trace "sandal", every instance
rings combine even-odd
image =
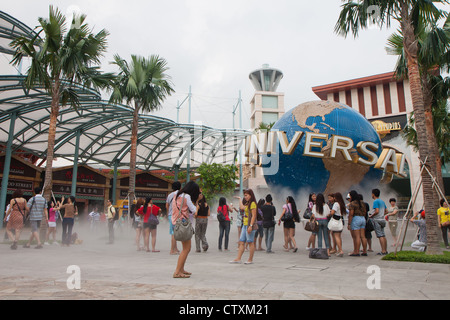
[[[184,270],[183,274],[191,276],[189,275],[192,275],[192,273],[185,271]]]
[[[173,278],[190,278],[190,275],[185,274],[181,273],[182,274],[175,274],[174,273]]]

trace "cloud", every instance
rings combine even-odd
[[[232,127],[231,110],[241,90],[244,110],[244,126],[249,126],[250,103],[254,90],[248,78],[249,73],[267,63],[285,73],[278,90],[285,93],[285,104],[287,110],[307,101],[318,99],[310,89],[314,86],[392,71],[396,60],[385,53],[384,48],[388,34],[395,29],[394,24],[391,31],[370,30],[361,32],[358,39],[340,37],[334,33],[334,26],[340,10],[340,2],[332,0],[315,1],[267,0],[187,0],[153,1],[129,0],[125,2],[116,0],[103,1],[71,0],[54,2],[43,0],[37,1],[18,0],[2,4],[2,9],[31,27],[37,26],[37,17],[47,17],[49,3],[55,3],[63,13],[76,9],[87,15],[87,22],[97,32],[104,28],[111,32],[108,40],[109,48],[102,64],[104,70],[113,71],[115,67],[109,64],[116,53],[128,60],[132,54],[147,56],[156,53],[167,60],[176,93],[165,101],[163,109],[155,114],[176,120],[176,104],[185,98],[191,85],[196,104],[197,118],[214,127]],[[230,111],[218,118],[216,112]],[[217,99],[203,99],[206,95]]]

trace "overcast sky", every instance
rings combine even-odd
[[[77,10],[87,15],[88,24],[97,32],[104,28],[110,32],[108,39],[109,45],[102,68],[106,71],[117,71],[110,63],[114,54],[118,54],[127,60],[134,54],[145,56],[156,54],[167,60],[176,93],[166,100],[161,111],[154,113],[176,121],[176,104],[184,99],[192,85],[192,121],[199,121],[206,125],[219,128],[232,128],[232,110],[238,99],[239,91],[242,91],[244,129],[249,127],[250,103],[254,90],[248,78],[249,73],[267,64],[282,71],[284,76],[277,90],[285,93],[285,107],[287,111],[304,102],[319,99],[312,91],[311,87],[393,71],[397,58],[386,54],[385,47],[387,36],[395,30],[396,24],[389,30],[372,29],[361,32],[359,38],[355,39],[351,36],[344,38],[334,33],[334,27],[340,11],[341,0],[306,1],[284,0],[146,0],[113,0],[101,1],[97,0],[47,1],[14,0],[4,1],[0,9],[33,28],[37,25],[37,17],[48,17],[48,8],[51,3],[65,13]],[[187,122],[187,101],[181,108],[180,122]]]

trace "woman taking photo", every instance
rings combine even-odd
[[[197,211],[197,203],[200,193],[200,189],[197,183],[191,180],[181,189],[173,199],[172,208],[172,222],[175,226],[178,219],[184,219],[189,220],[191,214],[195,214]],[[178,258],[177,265],[175,271],[173,275],[174,278],[189,278],[192,274],[184,269],[187,258],[189,253],[191,249],[191,239],[184,241],[182,241],[182,250]]]
[[[367,256],[367,241],[365,235],[365,231],[366,219],[365,221],[366,209],[365,204],[360,200],[360,196],[356,191],[352,190],[349,194],[350,196],[348,228],[350,230],[353,240],[354,248],[353,252],[348,255],[351,256],[360,256],[360,249],[361,243],[363,248],[362,256]]]
[[[286,200],[286,204],[283,206],[283,210],[278,223],[279,226],[283,220],[284,239],[285,241],[284,248],[286,252],[292,249],[295,254],[298,250],[295,239],[295,222],[300,220],[298,218],[298,213],[295,201],[292,196],[288,196]]]
[[[242,200],[239,196],[240,208],[244,211],[243,224],[239,244],[238,255],[235,260],[230,261],[230,263],[241,263],[241,259],[243,254],[245,250],[245,243],[249,244],[249,250],[250,252],[249,257],[245,264],[253,264],[253,258],[255,250],[255,245],[254,240],[256,231],[258,230],[257,219],[257,204],[255,196],[251,188],[244,191],[245,206]]]
[[[71,242],[73,225],[74,225],[74,217],[79,214],[75,205],[75,196],[70,196],[67,200],[67,204],[61,204],[54,209],[59,211],[64,208],[64,217],[62,223],[62,241],[61,245],[69,247]],[[64,195],[61,200],[61,203],[64,203]]]

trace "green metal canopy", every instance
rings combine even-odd
[[[99,92],[75,85],[74,87],[80,98],[80,104],[77,108],[69,107],[62,107],[58,119],[54,152],[56,157],[74,161],[75,153],[78,152],[78,164],[112,167],[129,166],[129,155],[131,140],[131,125],[134,109],[124,105],[112,104],[102,99]],[[208,163],[217,162],[228,164],[234,163],[239,148],[249,131],[232,129],[219,129],[189,124],[179,124],[171,120],[142,113],[139,117],[138,144],[136,166],[142,170],[183,168],[189,166],[194,169],[204,162]],[[25,76],[0,76],[0,143],[6,145],[7,141],[12,138],[12,153],[30,153],[42,159],[46,158],[51,99],[42,88],[36,87],[26,91],[24,84]],[[7,131],[13,118],[14,120],[14,134]]]
[[[8,54],[13,54],[14,52],[9,45],[11,41],[18,37],[22,36],[31,38],[36,36],[36,33],[30,28],[18,20],[4,12],[0,11],[0,52]]]
[[[80,105],[76,109],[71,107],[62,107],[58,118],[54,156],[70,161],[93,166],[120,167],[128,167],[129,163],[133,109],[124,105],[112,104],[102,99],[100,92],[75,84],[71,87],[78,93]],[[187,124],[180,124],[164,118],[141,113],[139,117],[138,144],[136,164],[137,168],[145,170],[157,169],[194,168],[205,162],[233,163],[244,138],[251,133],[245,130],[225,129],[215,129],[210,127]],[[28,90],[24,84],[25,77],[21,75],[0,75],[0,143],[10,148],[12,153],[28,153],[42,159],[46,158],[51,99],[44,89],[38,86]],[[19,36],[32,37],[38,36],[35,32],[24,24],[0,10],[0,52],[10,55],[14,53],[9,46],[10,42]]]

